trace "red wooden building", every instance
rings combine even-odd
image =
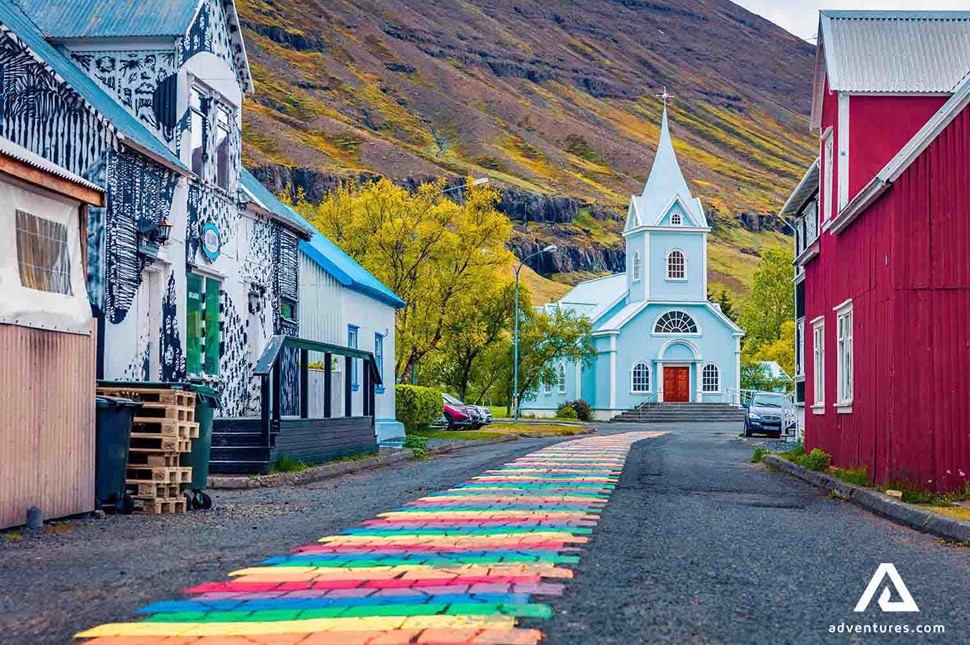
[[[820,155],[781,213],[796,220],[797,391],[804,402],[806,449],[819,448],[833,455],[834,466],[868,467],[878,482],[905,481],[936,490],[951,490],[970,483],[970,270],[970,66],[970,12],[831,12],[822,12],[812,120],[820,136]]]

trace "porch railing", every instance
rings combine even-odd
[[[334,357],[342,357],[345,364],[342,382],[344,403],[342,417],[353,417],[354,384],[352,376],[355,359],[361,361],[362,391],[363,395],[362,416],[371,418],[372,426],[375,408],[375,390],[383,384],[382,377],[375,358],[371,352],[285,335],[276,335],[271,338],[254,369],[254,375],[260,378],[261,392],[261,429],[265,446],[272,446],[273,439],[280,431],[284,414],[284,375],[297,376],[296,387],[299,418],[310,419],[310,351],[323,354],[324,391],[323,400],[323,419],[333,418],[333,378]]]

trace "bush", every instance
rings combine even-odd
[[[831,463],[831,456],[815,447],[810,453],[798,456],[793,459],[794,463],[809,470],[821,472],[827,470]]]
[[[575,420],[579,419],[576,409],[569,404],[566,403],[559,406],[556,413],[556,419]]]
[[[442,416],[443,400],[442,394],[435,389],[409,385],[396,385],[396,411],[397,419],[404,425],[407,432],[423,429],[434,423]]]
[[[565,402],[557,407],[556,417],[562,419],[576,419],[582,421],[590,421],[592,417],[591,407],[586,401],[579,399],[580,400]]]
[[[411,450],[413,455],[414,459],[421,460],[428,458],[427,439],[423,437],[415,435],[411,435],[406,437],[403,448]]]

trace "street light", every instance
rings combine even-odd
[[[518,386],[519,362],[519,281],[521,269],[525,266],[526,262],[530,259],[544,253],[554,253],[557,249],[557,245],[550,245],[522,259],[515,271],[515,303],[514,326],[514,381],[513,386],[514,408],[514,423],[518,423],[519,417],[519,410],[520,400]]]
[[[490,180],[487,176],[482,178],[476,178],[471,182],[471,186],[478,186],[490,183]],[[441,194],[446,194],[455,191],[462,190],[466,187],[465,183],[460,185],[456,186],[443,190]]]

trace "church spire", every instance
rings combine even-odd
[[[668,94],[665,87],[664,92],[660,97],[664,103],[660,136],[658,147],[648,179],[641,197],[652,202],[660,202],[659,208],[664,206],[678,194],[682,200],[687,200],[691,199],[690,191],[682,172],[674,150],[670,133],[667,107],[668,101],[672,96]]]

